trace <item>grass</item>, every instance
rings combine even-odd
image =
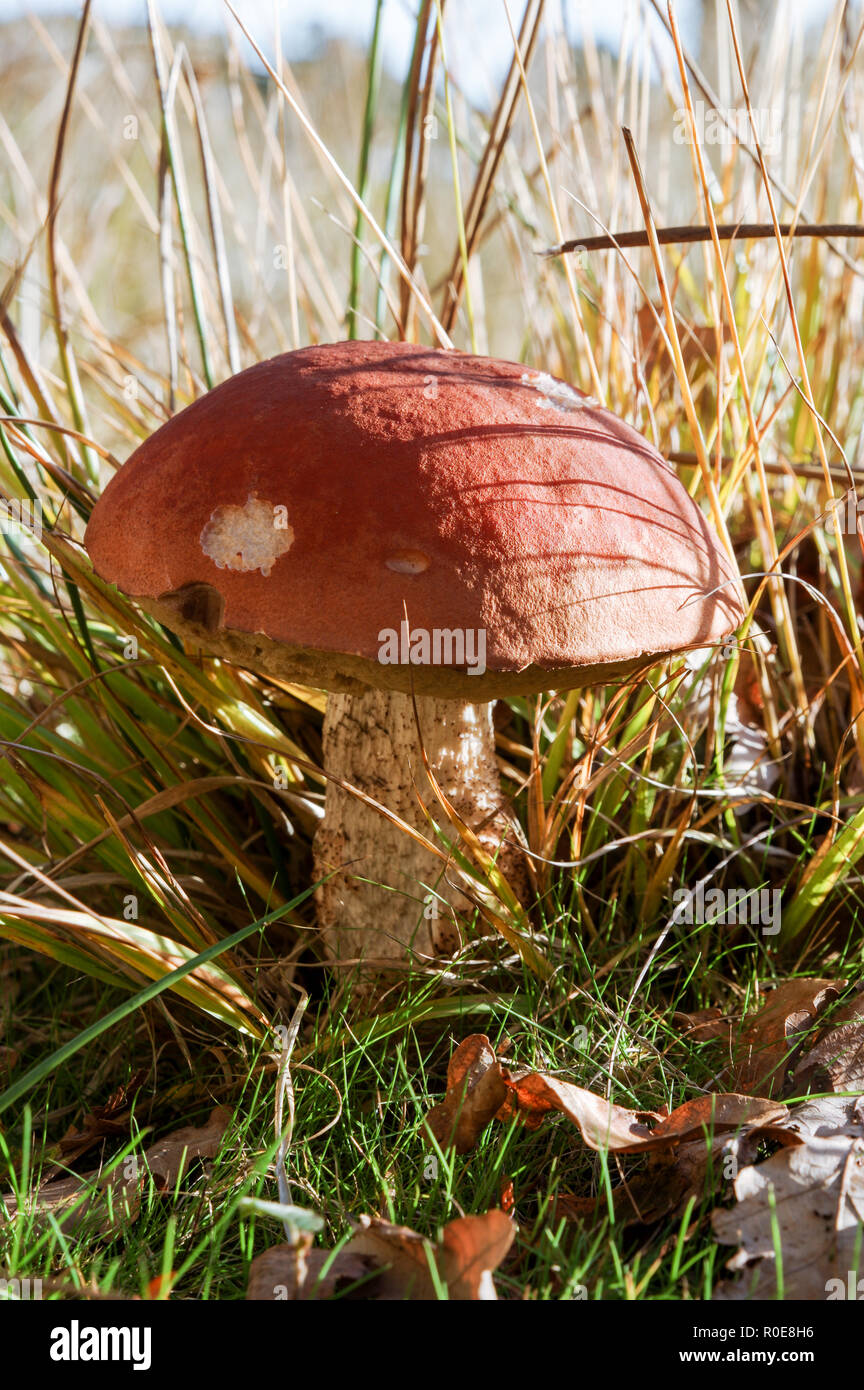
[[[474,1154],[462,1159],[432,1153],[419,1128],[429,1095],[441,1089],[451,1039],[463,1030],[487,1029],[496,1041],[506,1036],[521,1059],[560,1062],[584,1085],[604,1084],[603,1049],[611,1049],[616,1026],[615,1009],[604,1001],[544,1018],[544,1000],[528,987],[524,992],[425,1023],[411,1019],[423,1010],[412,1000],[362,1040],[352,1040],[350,1026],[338,1031],[339,1045],[319,1050],[317,1028],[304,1043],[303,1054],[326,1068],[326,1077],[299,1072],[290,1178],[294,1202],[325,1217],[325,1237],[338,1243],[351,1219],[371,1210],[430,1235],[462,1209],[480,1211],[497,1204],[508,1179],[520,1194],[518,1242],[498,1282],[503,1297],[571,1298],[581,1285],[591,1298],[700,1297],[710,1285],[718,1249],[698,1228],[703,1206],[652,1230],[650,1243],[603,1218],[603,1195],[619,1181],[616,1166],[580,1148],[562,1124],[538,1136],[513,1125],[490,1130]],[[19,1220],[7,1255],[9,1274],[65,1281],[66,1291],[91,1284],[103,1295],[134,1292],[146,1297],[153,1280],[171,1271],[171,1290],[176,1297],[241,1297],[251,1256],[283,1238],[279,1224],[246,1211],[247,1197],[271,1197],[274,1148],[272,1125],[274,1070],[251,1048],[244,1058],[234,1055],[229,1079],[214,1044],[197,1049],[194,1075],[178,1060],[161,1066],[159,1095],[136,1108],[132,1139],[113,1153],[114,1163],[142,1150],[150,1113],[198,1124],[211,1104],[223,1098],[236,1107],[235,1119],[210,1174],[195,1173],[175,1200],[147,1188],[137,1220],[112,1237],[93,1237],[102,1211],[69,1235],[43,1217]],[[627,1036],[617,1094],[621,1102],[642,1105],[683,1095],[711,1075],[698,1050],[680,1046],[660,1016],[645,1020],[645,1036]],[[87,1103],[79,1077],[66,1068],[52,1085],[53,1124],[34,1125],[31,1152],[42,1153],[59,1116],[77,1114]],[[589,1227],[574,1227],[554,1211],[561,1193],[600,1192],[600,1219]],[[87,1052],[97,1073],[117,1075],[117,1049],[142,1059],[141,1032],[130,1022],[109,1048]],[[4,1182],[13,1190],[21,1180],[20,1166],[3,1152]],[[48,992],[42,1008],[62,1030],[63,1002]],[[571,1040],[576,1025],[588,1029],[591,1051],[575,1053]],[[316,1140],[310,1137],[331,1124],[339,1108],[340,1122]],[[109,1007],[103,992],[96,1007]]]
[[[280,1223],[245,1204],[275,1198],[277,1056],[272,1029],[288,1026],[301,990],[311,996],[292,1059],[296,1106],[286,1170],[294,1203],[321,1216],[331,1245],[366,1211],[432,1235],[453,1216],[494,1206],[512,1180],[520,1234],[496,1281],[506,1299],[708,1299],[729,1251],[714,1243],[706,1214],[731,1194],[720,1175],[701,1199],[651,1227],[620,1227],[607,1194],[642,1161],[590,1154],[561,1119],[536,1132],[494,1124],[466,1158],[431,1152],[420,1120],[443,1090],[452,1046],[482,1031],[518,1062],[544,1067],[632,1108],[657,1108],[722,1088],[723,1047],[689,1041],[675,1015],[713,1006],[737,1017],[753,1009],[770,983],[800,975],[861,979],[864,815],[860,545],[831,531],[827,507],[858,479],[864,412],[861,241],[784,237],[660,246],[651,229],[683,223],[861,222],[859,126],[864,108],[858,11],[837,8],[825,30],[802,42],[778,3],[761,22],[720,11],[713,48],[693,56],[664,11],[659,78],[649,70],[646,8],[632,7],[621,55],[570,44],[535,4],[512,16],[521,49],[486,110],[475,109],[450,69],[447,7],[423,0],[410,70],[400,85],[381,62],[379,8],[367,56],[337,48],[293,68],[261,32],[269,76],[232,22],[225,42],[169,35],[153,15],[149,36],[34,21],[11,31],[1,90],[0,489],[42,503],[42,539],[9,530],[0,579],[0,962],[2,1189],[35,1192],[63,1133],[146,1067],[127,1130],[73,1165],[121,1164],[157,1137],[227,1104],[234,1116],[220,1154],[169,1194],[147,1184],[138,1217],[99,1231],[97,1212],[72,1231],[38,1210],[0,1225],[3,1275],[42,1278],[49,1296],[149,1296],[242,1298],[252,1256],[283,1238]],[[278,350],[353,334],[415,337],[515,358],[590,390],[659,445],[736,554],[752,608],[731,652],[706,653],[702,669],[672,661],[626,687],[508,701],[496,718],[501,769],[532,856],[532,941],[551,969],[547,980],[513,949],[513,897],[499,875],[476,868],[479,912],[461,955],[438,977],[416,973],[369,1019],[319,955],[310,898],[312,837],[322,809],[321,693],[261,679],[191,652],[93,575],[80,541],[88,512],[119,458],[211,383]],[[709,885],[783,890],[780,936],[737,925],[673,923],[674,892]],[[779,111],[781,146],[763,155],[752,143],[678,144],[672,133],[696,102],[747,109]],[[648,227],[647,246],[548,258],[535,253],[575,237]],[[561,1194],[598,1197],[596,1217],[580,1224],[555,1212]],[[756,748],[745,785],[730,758],[745,728]]]

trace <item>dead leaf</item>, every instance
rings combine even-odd
[[[778,1277],[775,1255],[775,1225],[779,1235],[782,1254],[783,1297],[787,1299],[824,1300],[827,1296],[831,1279],[840,1279],[845,1289],[850,1271],[860,1277],[860,1225],[864,1217],[864,1124],[859,1124],[857,1137],[836,1132],[823,1137],[812,1136],[805,1145],[780,1151],[759,1165],[742,1168],[735,1182],[736,1205],[732,1209],[715,1211],[712,1221],[717,1240],[740,1246],[726,1267],[735,1272],[757,1262],[742,1280],[720,1284],[714,1296],[721,1301],[777,1297]]]
[[[125,1137],[129,1135],[133,1100],[149,1075],[149,1067],[137,1071],[129,1081],[115,1092],[104,1105],[94,1106],[84,1120],[80,1129],[70,1128],[59,1142],[56,1151],[62,1162],[43,1173],[43,1182],[50,1182],[55,1174],[66,1170],[95,1145],[108,1138]]]
[[[691,1012],[677,1012],[673,1014],[673,1022],[683,1029],[683,1035],[688,1041],[699,1043],[717,1039],[729,1039],[734,1022],[731,1018],[722,1016],[719,1007]]]
[[[171,1270],[166,1273],[158,1275],[148,1281],[147,1290],[147,1299],[154,1301],[167,1301],[170,1297],[173,1283],[177,1276],[175,1271]]]
[[[473,1148],[482,1132],[495,1116],[507,1097],[507,1090],[494,1049],[486,1035],[470,1035],[459,1045],[451,1056],[448,1068],[445,1100],[431,1109],[426,1116],[426,1126],[442,1148],[453,1147],[457,1154],[465,1154]]]
[[[739,664],[734,683],[733,690],[737,700],[737,711],[739,719],[746,725],[764,728],[764,699],[760,677],[758,660],[754,652],[745,647],[741,646],[738,651]]]
[[[246,1296],[246,1301],[294,1301],[303,1297],[304,1287],[310,1279],[309,1255],[312,1236],[307,1233],[300,1233],[294,1244],[284,1243],[266,1250],[254,1258],[250,1267]],[[336,1291],[333,1280],[327,1282],[327,1294],[321,1289],[320,1297],[329,1297]],[[320,1276],[324,1261],[319,1261],[311,1280],[312,1285]],[[328,1252],[313,1252],[313,1257]],[[359,1272],[355,1278],[363,1278],[363,1272]]]
[[[782,1254],[782,1282],[784,1298],[818,1300],[856,1295],[861,1272],[860,1225],[864,1218],[864,1098],[860,1093],[864,1086],[864,997],[860,994],[836,1014],[831,1025],[797,1066],[791,1084],[802,1089],[809,1083],[836,1093],[814,1096],[794,1107],[775,1135],[795,1142],[761,1163],[741,1168],[735,1181],[736,1206],[714,1212],[712,1220],[717,1240],[740,1247],[726,1267],[731,1271],[748,1270],[740,1280],[723,1282],[713,1295],[720,1300],[777,1297],[779,1274],[774,1246],[778,1235]]]
[[[491,1275],[507,1255],[514,1238],[516,1229],[511,1217],[501,1210],[494,1209],[482,1215],[457,1218],[444,1227],[442,1242],[444,1248],[443,1271],[451,1299],[458,1301],[491,1301],[498,1298]]]
[[[782,1125],[787,1113],[785,1106],[751,1097],[706,1097],[678,1108],[653,1132],[664,1142],[647,1150],[647,1164],[612,1191],[614,1219],[617,1225],[650,1224],[680,1209],[692,1197],[703,1198],[710,1175],[722,1177],[730,1162],[739,1166],[752,1160],[761,1139],[781,1137],[776,1128]],[[559,1198],[555,1208],[570,1219],[583,1222],[596,1211],[601,1214],[609,1209],[604,1195],[597,1198]],[[725,1102],[716,1106],[712,1124],[705,1101]],[[680,1142],[669,1142],[674,1134],[690,1134]],[[798,1141],[788,1134],[783,1140],[791,1144]],[[702,1132],[693,1137],[696,1122]]]
[[[734,1094],[707,1095],[687,1102],[673,1112],[628,1110],[558,1077],[525,1069],[511,1070],[502,1066],[486,1035],[471,1035],[454,1051],[448,1070],[448,1086],[445,1101],[431,1110],[425,1119],[428,1127],[442,1145],[452,1142],[460,1154],[470,1151],[481,1131],[496,1116],[504,1122],[517,1116],[531,1129],[538,1128],[550,1113],[562,1113],[576,1125],[586,1144],[592,1149],[628,1153],[672,1146],[706,1131],[724,1131],[760,1127],[781,1121],[787,1114],[784,1106],[764,1098]]]
[[[830,1000],[837,997],[846,981],[835,979],[799,980],[787,981],[773,989],[761,1009],[744,1020],[741,1030],[733,1045],[732,1086],[736,1091],[770,1097],[781,1094],[786,1084],[787,1066],[802,1034],[814,1023],[820,1012]]]
[[[538,1128],[549,1112],[562,1112],[578,1127],[587,1145],[594,1150],[608,1149],[620,1152],[633,1151],[645,1146],[653,1135],[647,1121],[661,1119],[657,1112],[640,1112],[628,1110],[556,1077],[531,1072],[505,1078],[511,1096],[502,1117],[518,1114],[529,1128]]]
[[[147,1166],[157,1181],[157,1185],[163,1192],[172,1189],[182,1180],[190,1160],[215,1157],[231,1119],[231,1111],[228,1107],[220,1106],[213,1109],[205,1125],[199,1127],[187,1126],[177,1130],[147,1150],[144,1157]]]
[[[523,1114],[532,1126],[541,1123],[545,1112],[559,1110],[575,1123],[587,1145],[598,1151],[607,1149],[618,1153],[633,1153],[676,1144],[703,1131],[733,1130],[776,1122],[786,1116],[786,1107],[762,1098],[732,1094],[708,1095],[688,1101],[665,1117],[658,1112],[628,1110],[554,1077],[531,1073],[508,1083],[518,1113]]]
[[[70,1235],[92,1217],[95,1234],[105,1235],[136,1216],[140,1206],[140,1179],[136,1176],[126,1177],[119,1169],[109,1175],[98,1170],[82,1175],[75,1175],[40,1185],[20,1203],[12,1193],[0,1198],[9,1220],[23,1212],[35,1218],[53,1217],[63,1232]]]
[[[143,1177],[131,1156],[108,1175],[101,1170],[42,1183],[21,1205],[12,1193],[0,1198],[9,1219],[22,1211],[38,1216],[53,1215],[66,1233],[76,1229],[88,1218],[94,1218],[96,1234],[110,1234],[136,1216],[139,1209]],[[203,1127],[187,1126],[160,1140],[144,1152],[143,1159],[161,1191],[173,1190],[182,1178],[189,1158],[214,1157],[231,1117],[231,1111],[225,1107],[216,1107]]]
[[[362,1216],[347,1244],[331,1259],[330,1252],[308,1249],[308,1236],[295,1245],[285,1244],[266,1250],[252,1261],[246,1300],[290,1301],[312,1299],[318,1301],[340,1295],[378,1301],[436,1301],[439,1295],[431,1271],[432,1261],[451,1301],[488,1301],[497,1298],[492,1275],[508,1252],[516,1230],[510,1217],[496,1208],[482,1215],[459,1218],[445,1226],[439,1246],[406,1227],[394,1226],[376,1217]]]
[[[832,1015],[830,1028],[798,1064],[793,1076],[793,1084],[800,1093],[809,1088],[808,1084],[820,1072],[825,1074],[829,1084],[818,1089],[830,1089],[835,1092],[864,1090],[864,991]]]
[[[590,1196],[566,1193],[557,1193],[552,1204],[553,1225],[555,1219],[559,1217],[581,1224],[591,1223],[598,1214],[602,1215],[604,1209],[608,1211],[606,1193],[599,1193]]]
[[[788,1113],[784,1104],[762,1097],[729,1093],[701,1096],[685,1103],[674,1111],[654,1129],[652,1137],[655,1141],[670,1143],[689,1137],[700,1131],[711,1133],[757,1127],[761,1128],[781,1122]]]

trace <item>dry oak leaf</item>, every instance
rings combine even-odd
[[[104,1139],[115,1138],[129,1135],[130,1129],[132,1102],[149,1075],[149,1068],[142,1068],[137,1071],[128,1082],[116,1090],[104,1105],[94,1106],[86,1116],[80,1128],[71,1127],[60,1140],[56,1151],[66,1169],[78,1161],[86,1152]],[[62,1166],[55,1166],[51,1173],[64,1171]],[[51,1181],[50,1176],[46,1172],[43,1176],[43,1181]]]
[[[463,1041],[452,1054],[448,1068],[445,1100],[432,1108],[426,1116],[426,1126],[442,1148],[453,1147],[458,1154],[465,1154],[473,1148],[481,1133],[496,1115],[507,1098],[508,1093],[494,1049],[487,1035],[473,1034]]]
[[[721,1283],[713,1296],[720,1300],[776,1297],[779,1280],[774,1243],[779,1232],[784,1297],[811,1300],[852,1296],[864,1287],[860,1234],[864,1215],[864,1057],[864,996],[860,993],[833,1016],[832,1024],[797,1066],[791,1084],[801,1092],[812,1082],[819,1091],[833,1086],[836,1094],[814,1095],[793,1108],[776,1137],[793,1139],[797,1147],[782,1150],[761,1164],[740,1169],[735,1182],[736,1206],[713,1213],[712,1221],[717,1239],[740,1247],[728,1264],[730,1271],[746,1271],[739,1280]]]
[[[616,1203],[616,1215],[622,1215],[622,1224],[637,1222],[648,1224],[682,1208],[691,1197],[702,1198],[712,1194],[708,1189],[709,1176],[717,1187],[744,1164],[752,1162],[760,1143],[768,1137],[790,1144],[799,1142],[782,1128],[787,1114],[785,1107],[766,1101],[762,1110],[752,1112],[734,1131],[721,1126],[668,1149],[655,1149],[649,1153],[647,1167],[613,1192]]]
[[[691,1197],[699,1199],[707,1195],[709,1172],[718,1184],[729,1176],[728,1167],[733,1163],[736,1170],[755,1157],[760,1142],[768,1136],[791,1144],[799,1141],[781,1128],[786,1112],[785,1107],[767,1101],[761,1111],[740,1111],[746,1118],[740,1129],[711,1131],[668,1147],[658,1147],[648,1151],[646,1166],[613,1189],[611,1195],[615,1224],[623,1227],[635,1224],[649,1225],[682,1208]],[[582,1224],[608,1213],[608,1198],[601,1192],[594,1197],[558,1196],[554,1210],[569,1220]],[[746,1101],[753,1098],[737,1098]]]
[[[554,1077],[534,1072],[508,1081],[514,1113],[522,1114],[534,1128],[549,1111],[560,1111],[576,1124],[586,1144],[595,1151],[608,1150],[621,1153],[633,1153],[675,1145],[704,1131],[734,1130],[781,1121],[787,1113],[784,1106],[762,1098],[732,1094],[706,1095],[686,1102],[664,1117],[658,1112],[629,1110]]]
[[[744,1020],[741,1030],[733,1043],[732,1084],[737,1091],[771,1097],[781,1093],[786,1083],[786,1073],[789,1060],[800,1039],[799,1035],[811,1026],[827,1003],[837,997],[846,982],[839,979],[796,980],[783,983],[772,990],[761,1010]]]
[[[286,1243],[264,1250],[251,1261],[245,1301],[272,1301],[325,1300],[369,1278],[370,1271],[367,1263],[358,1259],[352,1262],[348,1256],[337,1268],[338,1254],[331,1262],[326,1274],[323,1269],[333,1252],[322,1250],[310,1250],[313,1236],[301,1232],[295,1243]],[[365,1294],[360,1289],[347,1293],[348,1297],[363,1298]]]
[[[440,1297],[429,1266],[432,1260],[451,1301],[491,1301],[497,1298],[492,1275],[509,1250],[515,1234],[515,1224],[504,1212],[494,1209],[482,1215],[459,1218],[447,1224],[438,1245],[406,1227],[396,1226],[374,1217],[362,1216],[347,1244],[333,1258],[328,1251],[308,1249],[308,1237],[296,1245],[284,1244],[263,1252],[252,1261],[246,1300],[286,1301],[330,1298],[341,1293],[359,1299],[382,1301],[435,1301]]]
[[[162,1191],[171,1190],[182,1178],[191,1159],[215,1157],[231,1119],[231,1108],[219,1106],[214,1108],[203,1126],[185,1126],[173,1132],[146,1150],[144,1157],[147,1166]]]
[[[0,1206],[5,1206],[7,1217],[12,1218],[21,1210],[37,1217],[52,1214],[66,1233],[76,1229],[90,1216],[95,1217],[97,1234],[109,1234],[136,1216],[140,1205],[142,1178],[136,1171],[129,1172],[124,1161],[109,1174],[99,1170],[43,1183],[20,1204],[13,1194],[0,1195]],[[229,1108],[216,1107],[203,1127],[188,1126],[175,1131],[146,1150],[142,1157],[161,1191],[171,1190],[181,1179],[190,1158],[214,1157],[232,1116]]]
[[[786,1116],[786,1108],[763,1098],[733,1094],[700,1097],[685,1103],[672,1113],[629,1110],[559,1078],[527,1070],[512,1071],[502,1066],[487,1036],[475,1033],[463,1041],[451,1056],[445,1100],[429,1112],[424,1123],[442,1146],[453,1145],[460,1154],[470,1151],[483,1129],[496,1117],[505,1121],[517,1116],[531,1129],[538,1128],[550,1112],[562,1113],[577,1125],[585,1142],[591,1149],[633,1153],[673,1145],[704,1130],[734,1130],[778,1122]]]
[[[790,1136],[798,1143],[808,1143],[811,1138],[839,1134],[856,1137],[860,1120],[861,1094],[864,1090],[864,994],[860,993],[833,1015],[830,1026],[806,1055],[799,1060],[789,1085],[798,1096],[812,1091],[829,1093],[813,1095],[792,1108],[777,1137]]]
[[[648,1122],[662,1120],[659,1112],[628,1110],[556,1077],[534,1072],[525,1072],[504,1077],[510,1094],[501,1112],[502,1120],[518,1115],[530,1130],[538,1128],[550,1112],[561,1112],[576,1124],[589,1147],[596,1150],[608,1149],[621,1152],[636,1150],[649,1144],[653,1134]]]
[[[850,1271],[857,1281],[863,1273],[859,1233],[864,1215],[864,1124],[859,1122],[857,1135],[837,1132],[810,1137],[805,1145],[779,1151],[763,1163],[741,1169],[735,1181],[736,1206],[715,1211],[711,1220],[717,1240],[740,1246],[726,1267],[733,1271],[748,1269],[741,1281],[720,1283],[713,1297],[721,1301],[777,1297],[778,1275],[775,1256],[775,1237],[779,1230],[784,1299],[825,1300],[831,1280],[840,1279],[845,1289]]]
[[[11,1193],[0,1197],[0,1207],[4,1207],[9,1220],[23,1212],[38,1219],[52,1218],[63,1232],[68,1235],[76,1230],[90,1218],[94,1220],[94,1235],[108,1235],[136,1216],[140,1206],[140,1181],[137,1177],[126,1178],[119,1168],[108,1176],[98,1170],[82,1175],[75,1175],[41,1185],[20,1201]]]
[[[850,1091],[864,1091],[864,990],[832,1015],[830,1028],[799,1063],[793,1075],[792,1083],[799,1094],[808,1089],[807,1082],[821,1073],[826,1076],[831,1089],[835,1092]]]
[[[674,1012],[672,1021],[683,1029],[683,1036],[690,1042],[700,1043],[718,1039],[728,1039],[732,1031],[733,1019],[723,1016],[719,1007],[689,1012]]]

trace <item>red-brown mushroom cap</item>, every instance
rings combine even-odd
[[[96,572],[207,649],[326,688],[381,687],[487,700],[497,694],[592,683],[667,653],[720,640],[743,618],[735,569],[706,520],[667,463],[630,427],[562,382],[518,364],[405,344],[350,342],[302,349],[261,363],[227,381],[173,418],[137,449],[106,488],[89,521],[85,540]],[[449,667],[381,664],[382,631],[398,631],[407,613],[410,631],[485,633],[485,676]]]

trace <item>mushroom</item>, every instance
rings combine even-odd
[[[448,826],[424,769],[417,729],[437,781],[459,815],[511,869],[515,853],[497,770],[492,710],[496,698],[607,683],[672,653],[717,642],[743,619],[738,571],[672,469],[639,433],[566,383],[518,364],[409,344],[355,341],[300,349],[258,364],[219,385],[157,430],[112,478],[92,513],[85,539],[95,569],[187,641],[256,671],[330,691],[324,724],[325,814],[315,840],[316,877],[333,874],[318,892],[318,921],[331,959],[395,965],[438,958],[459,944],[455,908],[465,901],[429,850],[368,802],[370,798],[428,837],[430,813]]]

